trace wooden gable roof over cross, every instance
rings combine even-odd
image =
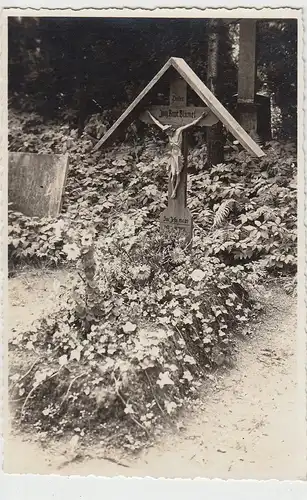
[[[183,58],[171,57],[161,69],[122,114],[95,146],[92,151],[97,151],[101,146],[109,141],[114,133],[123,123],[127,121],[130,115],[135,113],[141,102],[152,89],[155,85],[170,68],[174,68],[211,111],[223,124],[248,152],[259,158],[266,155],[247,133],[200,79]]]

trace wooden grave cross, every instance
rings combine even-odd
[[[194,126],[211,126],[218,122],[218,118],[214,115],[208,107],[199,107],[187,106],[187,83],[178,74],[170,80],[170,97],[168,106],[153,106],[148,110],[141,113],[140,119],[147,124],[155,124],[165,131],[168,136],[169,142],[169,170],[168,193],[168,206],[162,213],[160,217],[161,230],[169,233],[177,229],[185,235],[189,242],[192,238],[193,225],[191,213],[187,207],[187,157],[188,153],[187,134],[187,129]],[[177,169],[177,173],[173,172]]]
[[[176,73],[176,77],[170,76],[170,101],[168,106],[154,106],[141,114],[140,119],[147,123],[155,124],[168,134],[170,154],[169,159],[170,176],[168,194],[168,206],[161,215],[160,219],[162,228],[169,232],[177,228],[182,230],[190,241],[192,234],[192,218],[186,202],[187,190],[187,149],[186,130],[193,126],[212,126],[220,120],[223,124],[249,153],[258,158],[265,156],[263,151],[225,108],[200,79],[183,58],[171,57],[110,128],[94,147],[92,151],[97,151],[103,144],[107,144],[115,134],[116,130],[129,120],[133,120],[136,115],[135,111],[140,108],[142,101],[164,75],[172,68],[172,74]],[[187,106],[187,85],[196,93],[206,107],[197,107]]]

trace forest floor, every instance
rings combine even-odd
[[[252,335],[247,339],[237,341],[235,366],[214,375],[208,386],[203,388],[199,399],[180,416],[180,431],[167,430],[154,445],[132,458],[120,450],[108,451],[107,457],[101,443],[81,449],[65,442],[50,443],[44,448],[35,440],[35,436],[22,435],[15,430],[8,432],[5,440],[4,470],[9,473],[34,473],[43,474],[78,475],[178,477],[213,477],[243,479],[304,479],[302,442],[303,438],[298,416],[299,405],[296,378],[296,299],[283,291],[281,287],[275,286],[268,290],[266,300],[266,311],[251,328]],[[9,330],[13,332],[30,324],[53,307],[52,289],[55,278],[63,283],[69,278],[69,272],[59,270],[54,272],[48,271],[24,271],[9,280]]]

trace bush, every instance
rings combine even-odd
[[[8,249],[10,262],[15,264],[28,263],[36,264],[42,262],[46,262],[51,265],[55,265],[65,260],[66,255],[63,251],[64,242],[61,229],[61,220],[57,221],[52,219],[46,218],[41,219],[33,217],[28,217],[19,212],[9,211],[8,242]]]
[[[16,416],[24,426],[34,426],[39,433],[59,436],[64,434],[78,433],[82,436],[96,433],[133,450],[150,438],[166,418],[173,417],[187,399],[196,397],[203,380],[212,369],[231,362],[231,353],[236,328],[246,324],[251,315],[253,300],[249,292],[252,280],[242,266],[227,267],[216,258],[204,256],[199,245],[188,250],[182,242],[166,239],[153,230],[149,232],[140,229],[129,219],[123,218],[110,230],[108,238],[95,238],[94,231],[77,231],[65,248],[69,258],[77,262],[80,277],[62,298],[60,309],[38,322],[28,331],[17,336],[9,345],[13,354],[10,366],[10,393],[15,403]],[[22,360],[27,352],[26,367]]]
[[[189,198],[195,221],[200,230],[206,230],[205,247],[210,255],[214,255],[227,264],[255,262],[259,262],[270,272],[287,272],[292,273],[296,271],[297,240],[297,201],[296,156],[295,146],[288,144],[272,143],[267,146],[266,155],[263,159],[256,161],[243,152],[233,154],[227,163],[214,166],[209,173],[201,171],[190,175],[190,189]]]

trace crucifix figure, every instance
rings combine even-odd
[[[195,126],[201,127],[210,126],[218,121],[216,116],[211,110],[209,106],[189,106],[187,102],[188,94],[187,82],[179,75],[174,74],[169,76],[169,104],[153,105],[148,109],[141,112],[140,117],[144,123],[158,126],[167,136],[168,140],[168,152],[167,165],[169,177],[168,182],[168,195],[167,206],[160,215],[160,226],[162,231],[166,233],[171,234],[178,231],[186,236],[187,241],[191,241],[193,229],[193,223],[191,213],[187,206],[187,163],[188,151],[187,130]]]
[[[205,111],[197,118],[191,122],[176,128],[174,125],[168,124],[163,124],[148,111],[147,112],[150,118],[157,126],[167,134],[169,143],[169,174],[172,186],[172,190],[171,197],[172,199],[176,198],[177,194],[177,190],[181,179],[181,175],[184,165],[182,154],[182,145],[183,131],[198,124],[208,113],[210,111]]]

